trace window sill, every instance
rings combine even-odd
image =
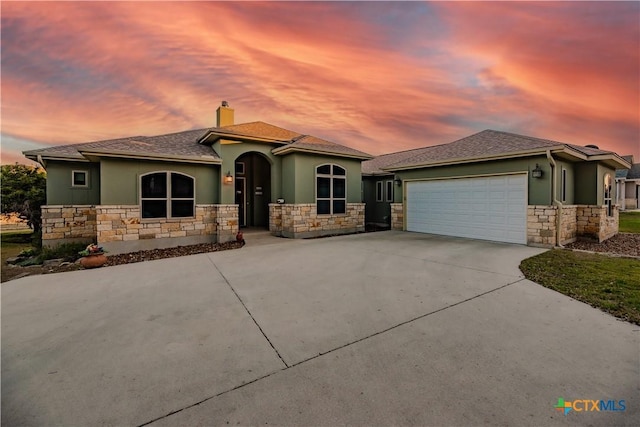
[[[140,218],[141,222],[145,223],[149,223],[161,221],[168,223],[178,223],[185,219],[188,220],[195,220],[195,216],[190,217],[168,218],[164,217],[150,218]]]

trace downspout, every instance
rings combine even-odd
[[[561,243],[561,226],[562,204],[557,198],[556,171],[556,163],[551,154],[550,150],[546,150],[546,154],[551,166],[552,182],[552,194],[553,204],[558,207],[558,211],[556,217],[556,246],[560,247],[564,247]]]

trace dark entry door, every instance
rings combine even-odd
[[[257,153],[248,153],[239,157],[236,162],[236,202],[239,206],[240,226],[267,227],[269,218],[268,205],[271,200],[271,169],[270,164],[266,158],[262,155]]]

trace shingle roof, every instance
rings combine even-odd
[[[208,161],[218,161],[220,157],[210,145],[198,143],[207,135],[212,134],[224,138],[226,134],[230,139],[255,138],[263,138],[285,146],[276,148],[273,152],[277,155],[279,148],[287,148],[287,151],[308,151],[325,153],[335,155],[365,159],[372,158],[368,154],[339,144],[289,130],[263,122],[258,121],[247,123],[214,128],[194,130],[150,137],[140,136],[45,148],[37,150],[32,150],[23,152],[27,157],[34,158],[38,156],[70,159],[85,160],[83,153],[108,154],[170,158],[181,159],[200,159]]]
[[[242,135],[274,139],[282,141],[289,141],[302,135],[299,133],[276,126],[260,121],[252,122],[210,129],[214,131],[238,135]]]
[[[636,163],[632,165],[632,166],[628,171],[626,178],[627,179],[640,179],[640,163]]]
[[[362,162],[362,173],[368,175],[390,174],[391,172],[382,170],[381,169],[390,165],[412,157],[418,150],[424,150],[421,148],[409,150],[381,155],[369,160]]]
[[[616,169],[616,178],[636,179],[640,179],[640,164],[633,164],[633,155],[626,155],[621,157],[632,165],[630,169]]]
[[[626,178],[628,173],[629,169],[616,169],[615,174],[615,178]]]
[[[273,150],[274,155],[291,151],[301,151],[318,152],[341,155],[351,157],[367,159],[373,157],[368,154],[352,148],[345,146],[310,135],[301,135],[300,137],[294,138],[290,144]]]
[[[473,135],[445,144],[427,147],[396,153],[392,153],[363,163],[363,173],[382,173],[384,169],[391,170],[403,168],[473,159],[480,160],[498,156],[537,150],[542,150],[564,146],[569,147],[588,156],[611,153],[607,151],[544,139],[491,130],[485,130]]]
[[[200,129],[150,137],[140,136],[99,141],[87,143],[50,147],[36,150],[24,151],[25,155],[34,157],[38,155],[49,157],[61,157],[80,160],[85,159],[81,153],[111,153],[156,156],[172,156],[178,158],[202,158],[219,159],[219,157],[211,147],[197,144],[199,137],[203,135],[206,129]]]

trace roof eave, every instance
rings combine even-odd
[[[262,137],[241,134],[235,133],[230,133],[215,131],[210,131],[207,133],[197,141],[200,144],[202,144],[208,140],[212,136],[216,137],[211,141],[212,143],[220,139],[238,140],[248,142],[263,142],[281,144],[287,144],[291,141],[285,141],[281,139],[276,138]]]
[[[87,159],[82,157],[67,156],[61,155],[50,155],[25,151],[21,153],[30,160],[36,161],[40,158],[46,160],[64,161],[83,162],[91,162]]]
[[[362,154],[354,154],[343,153],[325,150],[316,150],[304,147],[293,147],[289,145],[288,146],[280,147],[271,151],[275,155],[282,155],[287,154],[293,152],[298,152],[324,155],[342,157],[358,159],[363,160],[368,160],[373,158],[373,156]]]
[[[119,152],[81,151],[82,155],[88,158],[92,157],[97,158],[103,157],[120,158],[142,160],[173,161],[190,163],[213,164],[222,164],[221,160],[211,156],[211,158],[207,158],[200,156],[178,156],[154,154],[143,154]]]
[[[529,150],[502,154],[490,156],[460,158],[434,162],[428,162],[417,164],[397,167],[391,166],[383,167],[379,168],[384,171],[394,171],[416,169],[429,167],[453,165],[464,163],[470,163],[497,160],[502,160],[517,157],[528,157],[538,155],[545,155],[547,150],[556,151],[562,150],[563,146],[554,146],[556,147],[538,148],[534,150]]]
[[[589,160],[596,161],[600,161],[616,169],[629,169],[633,165],[614,153],[609,154],[604,154],[589,156]]]

